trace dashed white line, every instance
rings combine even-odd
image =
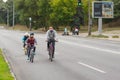
[[[104,73],[105,75],[106,72],[97,68],[94,67],[81,62],[78,62],[78,64],[82,65],[91,69],[97,71],[101,73]]]

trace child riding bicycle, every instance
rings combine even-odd
[[[37,42],[35,38],[34,37],[34,33],[30,33],[30,36],[26,41],[28,49],[27,48],[28,58],[29,61],[30,53],[30,52],[32,48],[35,55],[35,52],[36,48],[35,43],[37,46]]]

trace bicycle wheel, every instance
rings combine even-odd
[[[27,54],[27,48],[24,48],[24,52],[26,56]]]
[[[52,54],[52,50],[50,50],[50,60],[52,63],[53,59]]]
[[[49,58],[52,63],[53,60],[53,47],[51,42],[49,49]]]
[[[33,64],[34,58],[34,53],[35,52],[31,51],[30,56],[30,62],[32,62]]]

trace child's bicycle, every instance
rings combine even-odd
[[[34,58],[34,52],[33,47],[30,51],[30,62],[32,62],[33,64]]]
[[[27,49],[28,60],[31,60],[29,61],[33,63],[34,61],[34,57],[35,53],[34,50],[34,46],[29,46]]]

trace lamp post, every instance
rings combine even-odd
[[[9,25],[9,10],[7,10],[7,25]],[[13,26],[12,24],[14,30],[14,0],[13,1]],[[7,0],[3,0],[3,2],[7,2]]]
[[[14,0],[13,1],[13,30],[14,28],[14,12],[15,14],[14,9]]]
[[[3,2],[7,2],[7,0],[3,0]]]
[[[29,17],[30,25],[29,27],[31,32],[32,28],[31,23],[32,19],[33,18]]]
[[[7,8],[7,26],[9,26],[9,10]],[[6,3],[7,1],[8,0],[4,0],[2,1]]]
[[[7,26],[9,26],[9,10],[7,8]]]

